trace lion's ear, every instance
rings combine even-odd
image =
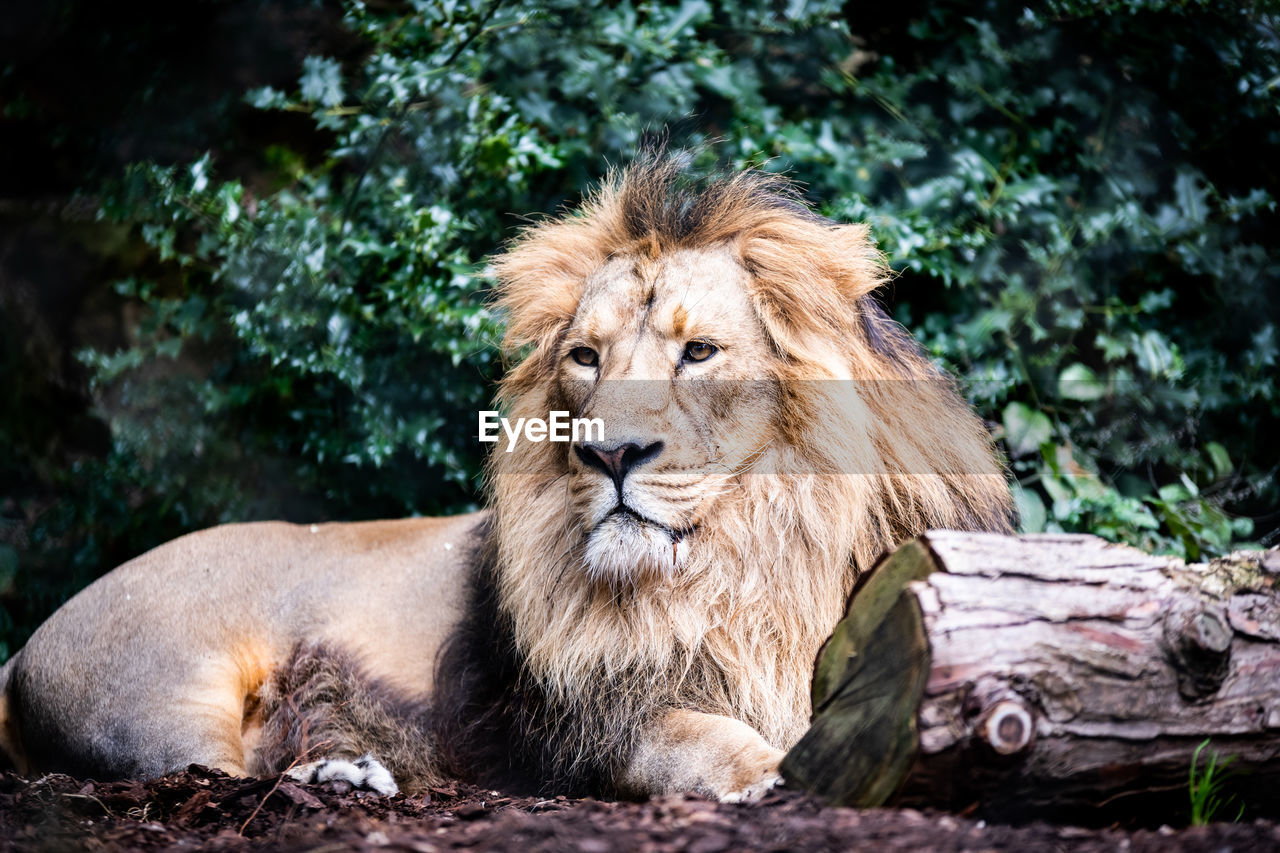
[[[751,294],[758,315],[784,353],[809,360],[829,361],[832,342],[841,342],[847,347],[850,337],[858,335],[858,299],[876,289],[885,279],[885,266],[867,236],[865,225],[829,225],[793,220],[774,223],[743,235],[738,246],[740,258],[752,277]]]
[[[889,270],[885,257],[876,247],[870,236],[870,228],[864,224],[836,225],[828,232],[830,236],[829,251],[834,257],[829,265],[830,274],[845,299],[850,305],[875,290],[889,279]]]

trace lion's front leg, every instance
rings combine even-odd
[[[628,794],[645,795],[685,792],[700,793],[726,803],[757,800],[782,780],[778,768],[784,752],[771,746],[749,725],[729,717],[686,710],[672,710],[665,713],[655,725],[642,734],[623,772],[622,787]]]

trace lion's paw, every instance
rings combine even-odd
[[[783,783],[779,765],[785,753],[762,743],[746,747],[734,754],[729,773],[720,777],[719,784],[714,786],[713,797],[723,803],[746,803],[758,801],[774,788]]]
[[[746,803],[758,801],[768,793],[783,782],[782,776],[774,769],[758,780],[739,789],[720,794],[718,798],[721,803]]]
[[[393,796],[399,793],[399,789],[391,773],[369,753],[357,759],[351,760],[339,758],[324,759],[287,770],[285,775],[301,783],[314,784],[337,781],[349,783],[352,787],[369,790],[383,796]]]

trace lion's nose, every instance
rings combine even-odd
[[[602,471],[608,475],[619,489],[628,473],[634,468],[657,457],[665,446],[662,441],[656,441],[645,446],[635,442],[626,442],[610,448],[598,443],[586,443],[574,446],[575,451],[580,459],[588,466]]]

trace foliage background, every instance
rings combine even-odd
[[[0,151],[15,164],[0,195],[0,659],[64,598],[113,565],[181,532],[229,520],[359,518],[463,509],[477,502],[474,419],[501,367],[493,345],[501,323],[484,305],[484,259],[530,215],[555,212],[632,154],[645,134],[669,127],[673,145],[704,145],[700,167],[759,165],[802,180],[812,201],[838,220],[868,220],[899,275],[884,300],[941,363],[956,372],[1008,451],[1027,530],[1082,530],[1196,558],[1279,539],[1276,200],[1280,162],[1280,16],[1273,5],[1189,0],[847,3],[797,0],[678,1],[368,0],[338,6],[289,0],[104,4],[61,0],[9,15],[0,62]]]

